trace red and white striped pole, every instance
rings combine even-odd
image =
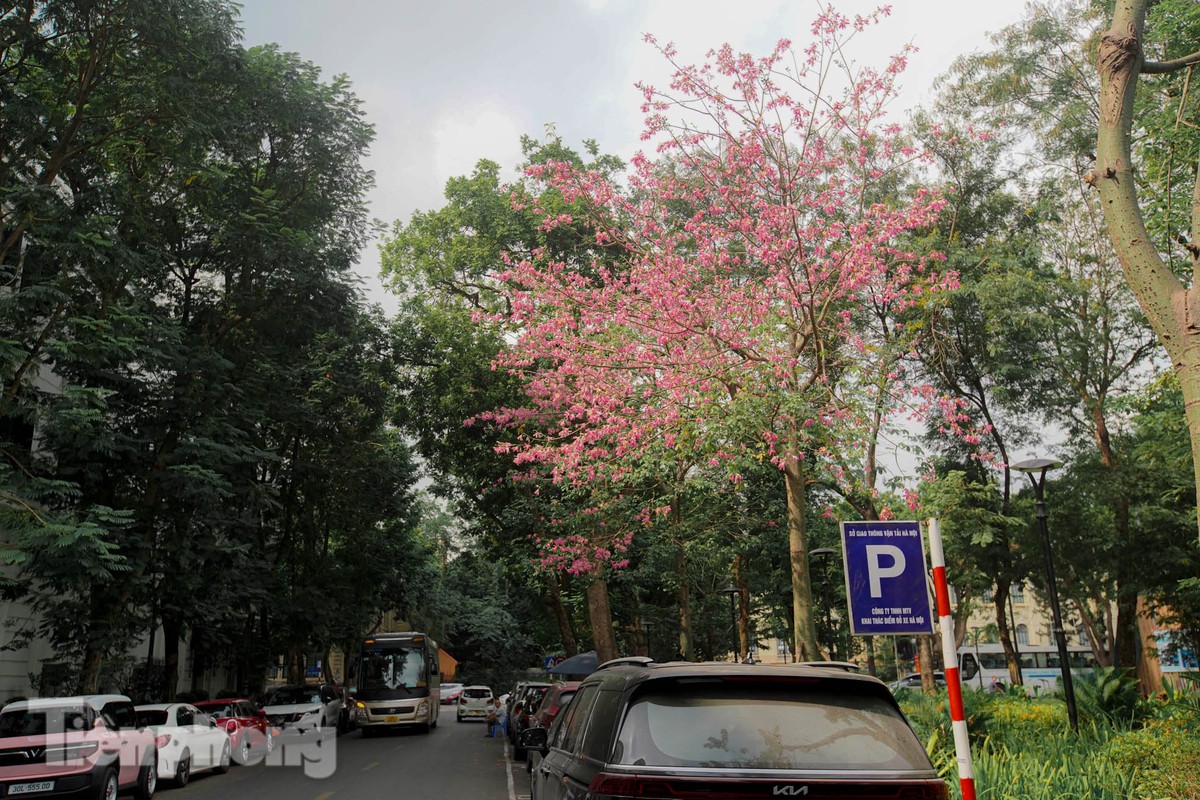
[[[961,790],[963,800],[976,800],[974,773],[963,703],[960,674],[945,568],[945,562],[939,521],[932,517],[927,523],[937,610],[941,630],[945,680],[947,685]]]

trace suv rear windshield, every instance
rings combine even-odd
[[[470,699],[491,698],[492,694],[490,690],[486,689],[465,689],[463,692],[463,696]]]
[[[932,767],[923,749],[899,711],[869,686],[861,687],[842,681],[772,681],[768,683],[738,680],[683,679],[651,682],[633,699],[623,722],[612,759],[617,763],[640,766],[800,770],[846,769],[865,770],[928,770]]]

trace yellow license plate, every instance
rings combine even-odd
[[[399,716],[395,715],[389,715],[385,717],[385,723],[399,723]]]

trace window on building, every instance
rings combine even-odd
[[[1023,583],[1018,582],[1011,587],[1011,598],[1014,603],[1020,603],[1025,601]]]
[[[776,649],[777,655],[784,656],[789,653],[789,647],[787,641],[784,639],[776,639]]]
[[[1016,631],[1016,637],[1018,645],[1025,645],[1029,644],[1028,629],[1025,624],[1018,624]]]
[[[994,603],[994,590],[991,588],[987,588],[989,589],[984,590],[982,599],[984,603]]]
[[[1086,628],[1079,626],[1076,630],[1076,634],[1078,638],[1078,643],[1082,646],[1090,646],[1091,643]]]

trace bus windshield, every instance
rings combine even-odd
[[[422,649],[399,645],[390,647],[374,646],[365,647],[362,654],[361,667],[359,680],[361,689],[368,690],[390,689],[395,690],[402,688],[408,690],[428,687],[427,663]]]

